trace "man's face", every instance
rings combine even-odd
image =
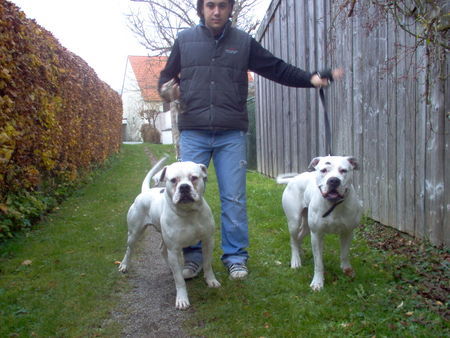
[[[203,6],[202,12],[204,16],[206,26],[215,34],[220,33],[225,24],[230,16],[232,8],[227,0],[205,0]]]

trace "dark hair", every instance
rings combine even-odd
[[[203,18],[202,9],[203,9],[204,1],[205,0],[197,0],[197,15],[201,18]],[[235,3],[235,0],[228,0],[228,3],[231,5],[232,9]]]

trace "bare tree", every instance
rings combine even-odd
[[[440,47],[447,51],[450,50],[449,38],[448,34],[450,29],[450,20],[449,13],[450,5],[447,0],[399,0],[395,1],[385,0],[371,0],[371,3],[378,7],[381,13],[386,14],[392,17],[400,28],[412,35],[417,39],[417,46],[425,43]],[[339,0],[334,4],[339,8],[338,15],[344,12],[346,17],[353,16],[357,2],[362,0]],[[408,19],[412,19],[414,23],[412,25]]]
[[[131,0],[142,4],[127,15],[130,28],[137,37],[139,42],[148,50],[150,55],[167,55],[179,31],[196,25],[199,20],[196,10],[196,0]],[[250,34],[255,33],[260,21],[255,18],[254,11],[260,0],[236,0],[233,13],[232,24],[249,33]]]
[[[363,28],[370,32],[390,18],[395,22],[398,27],[414,38],[414,45],[403,45],[399,43],[395,47],[404,52],[386,60],[385,73],[391,72],[400,61],[410,59],[409,64],[415,68],[409,66],[409,71],[425,71],[426,90],[425,94],[428,100],[430,82],[435,75],[431,73],[431,67],[439,63],[441,71],[439,78],[443,81],[447,80],[448,74],[445,69],[447,55],[450,48],[449,40],[450,22],[449,12],[450,4],[447,0],[398,0],[394,1],[386,0],[334,0],[333,5],[336,10],[332,21],[331,30],[337,22],[345,25],[348,18],[357,15],[368,18]],[[425,48],[426,61],[423,67],[418,68],[415,63],[416,53],[419,48]],[[369,7],[376,10],[369,13]],[[403,78],[409,77],[407,74],[403,74]]]
[[[144,142],[154,143],[161,144],[161,134],[156,126],[156,122],[161,112],[156,106],[146,104],[148,105],[142,107],[142,108],[138,113],[140,117],[144,119],[147,123],[142,124],[140,132]]]
[[[160,111],[155,109],[143,109],[139,111],[139,116],[145,120],[150,126],[155,127],[156,127],[156,121],[159,115],[160,115]]]

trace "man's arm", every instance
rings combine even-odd
[[[287,86],[294,87],[302,87],[306,88],[317,87],[327,87],[332,80],[339,80],[343,77],[344,71],[339,68],[331,70],[330,69],[320,72],[308,72],[287,63],[281,59],[276,57],[266,49],[259,44],[253,37],[252,39],[249,60],[249,70],[250,70],[268,79]]]
[[[173,79],[176,79],[176,82],[179,82],[178,76],[181,70],[180,55],[178,40],[176,39],[172,48],[171,53],[167,61],[165,68],[161,71],[160,76],[158,82],[158,90],[160,93],[162,85]]]
[[[287,86],[296,87],[302,87],[309,88],[315,86],[311,83],[311,79],[314,74],[303,70],[287,63],[281,59],[276,57],[266,49],[261,46],[254,38],[252,38],[250,50],[249,63],[249,70],[250,70],[268,79]]]

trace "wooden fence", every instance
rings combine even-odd
[[[256,37],[262,45],[286,61],[306,70],[319,70],[328,67],[343,67],[346,73],[344,79],[333,84],[326,92],[332,128],[332,148],[334,154],[355,156],[360,160],[361,170],[355,173],[355,186],[363,202],[366,213],[375,220],[421,238],[429,239],[434,244],[450,245],[450,204],[449,191],[450,171],[449,138],[450,134],[448,60],[446,53],[440,55],[440,62],[431,59],[422,45],[415,49],[416,39],[396,25],[392,18],[385,16],[367,1],[357,1],[353,16],[338,14],[340,9],[335,2],[328,0],[273,0]],[[313,157],[325,155],[324,117],[317,90],[288,88],[256,76],[257,170],[272,177],[280,173],[304,171]]]

